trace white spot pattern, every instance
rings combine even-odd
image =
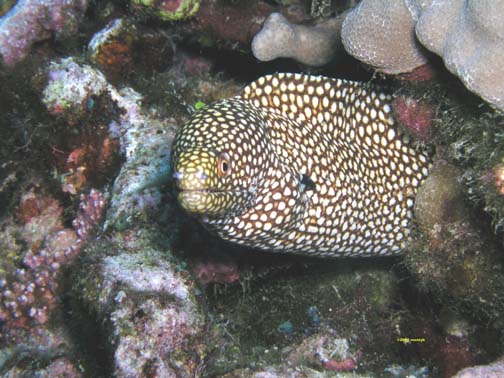
[[[428,174],[430,159],[427,152],[413,149],[407,138],[395,127],[389,103],[391,97],[360,83],[308,75],[280,73],[263,77],[247,86],[241,95],[233,99],[221,101],[197,114],[182,133],[193,140],[186,143],[203,144],[214,138],[219,138],[219,148],[231,155],[231,165],[236,160],[240,169],[233,177],[230,186],[235,190],[251,192],[251,184],[254,180],[253,199],[234,212],[206,218],[209,225],[223,238],[241,244],[268,250],[334,257],[341,256],[368,256],[397,254],[401,251],[410,222],[416,191]],[[303,176],[313,183],[312,187],[303,182]],[[215,133],[211,126],[218,127]]]

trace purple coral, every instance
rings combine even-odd
[[[88,195],[80,195],[81,202],[79,206],[79,211],[78,215],[74,220],[72,224],[81,240],[85,240],[88,238],[90,231],[98,225],[101,220],[106,202],[103,193],[93,188]]]
[[[87,0],[20,0],[5,16],[0,19],[0,53],[5,64],[11,66],[20,61],[28,54],[31,47],[35,42],[41,41],[49,39],[54,35],[59,38],[68,36],[77,32],[79,22],[87,6]]]
[[[215,283],[232,283],[238,281],[240,277],[240,273],[236,264],[231,262],[205,261],[200,261],[196,263],[192,269],[193,274],[198,282],[204,285],[212,282]]]
[[[23,267],[17,269],[1,278],[0,283],[0,320],[4,322],[4,330],[7,335],[14,335],[13,331],[20,328],[25,329],[34,324],[45,324],[49,318],[50,311],[56,307],[59,282],[58,278],[62,267],[71,263],[80,250],[91,230],[100,221],[105,204],[103,193],[92,189],[90,194],[82,197],[78,215],[74,222],[75,231],[67,228],[61,229],[59,217],[61,216],[60,206],[57,201],[44,199],[40,201],[26,195],[23,199],[27,202],[26,197],[33,202],[48,203],[50,208],[56,207],[56,210],[49,211],[57,218],[51,222],[56,225],[52,231],[45,236],[42,248],[32,248],[27,251],[22,259]],[[44,217],[47,211],[43,210],[38,215],[31,217],[29,223],[37,222],[37,218]]]
[[[433,121],[435,114],[435,110],[432,105],[425,101],[408,97],[403,95],[399,95],[392,100],[392,109],[396,119],[402,127],[406,130],[408,134],[421,141],[429,141],[433,132]]]
[[[78,253],[81,244],[75,232],[69,229],[64,229],[49,235],[46,239],[44,248],[34,253],[30,251],[23,257],[23,263],[25,267],[17,269],[13,274],[0,282],[1,287],[0,298],[2,306],[0,308],[0,320],[6,322],[7,327],[12,329],[24,328],[33,323],[38,324],[43,324],[47,322],[50,310],[55,307],[57,302],[56,295],[58,284],[57,276],[62,266]]]

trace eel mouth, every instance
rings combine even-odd
[[[195,194],[202,193],[200,194],[213,193],[222,193],[237,194],[241,194],[250,193],[250,191],[248,190],[227,190],[212,188],[199,188],[195,189],[183,188],[176,187],[176,191],[178,195],[183,193],[190,194]]]
[[[232,191],[228,191],[210,188],[189,189],[184,188],[178,188],[176,189],[178,193],[229,193]]]

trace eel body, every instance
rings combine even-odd
[[[324,257],[393,255],[402,251],[408,235],[416,191],[428,174],[429,154],[413,147],[406,136],[395,126],[389,103],[391,97],[366,84],[317,76],[281,73],[262,77],[250,84],[236,97],[219,101],[200,110],[177,132],[172,155],[173,170],[181,206],[225,240],[260,249],[279,252],[293,252]]]

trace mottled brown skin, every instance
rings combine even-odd
[[[179,192],[178,199],[182,206],[224,239],[240,244],[271,251],[300,253],[326,257],[392,255],[401,252],[408,232],[416,190],[428,174],[429,159],[427,154],[411,147],[407,138],[395,127],[389,105],[390,97],[360,83],[298,74],[277,74],[263,77],[252,83],[237,97],[220,101],[197,112],[191,120],[179,130],[174,145],[173,170]]]

